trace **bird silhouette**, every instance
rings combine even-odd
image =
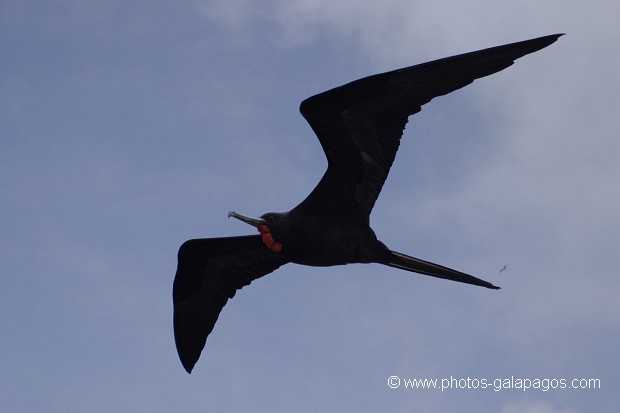
[[[180,359],[187,372],[191,372],[201,353],[222,309],[240,288],[290,262],[310,266],[330,266],[354,263],[377,263],[417,273],[494,289],[500,288],[486,281],[452,269],[391,250],[377,238],[369,223],[369,216],[390,170],[409,116],[420,111],[422,106],[438,96],[444,95],[470,84],[476,79],[490,75],[511,66],[516,59],[554,43],[563,34],[557,34],[454,56],[363,78],[308,98],[301,103],[300,111],[318,137],[328,161],[328,167],[321,180],[307,198],[290,211],[282,213],[267,213],[256,219],[231,211],[228,215],[256,227],[259,235],[187,240],[180,248],[173,292],[175,341]]]

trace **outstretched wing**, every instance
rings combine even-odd
[[[235,295],[236,291],[249,284],[254,280],[273,271],[288,261],[270,250],[263,243],[260,235],[205,239],[197,239],[186,241],[181,247],[178,254],[178,266],[173,287],[174,321],[174,331],[177,350],[184,367],[189,373],[199,358],[208,336],[213,329],[219,315],[227,300]]]
[[[300,111],[311,126],[321,143],[328,161],[327,171],[315,189],[297,208],[302,211],[321,215],[324,205],[330,205],[330,214],[340,213],[345,217],[367,220],[385,181],[396,154],[405,125],[409,116],[420,111],[422,106],[435,97],[447,94],[471,83],[476,79],[498,72],[510,66],[518,58],[541,49],[555,42],[562,34],[557,34],[454,56],[360,79],[309,98],[301,103]]]

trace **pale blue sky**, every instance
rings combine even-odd
[[[620,88],[619,3],[609,0],[588,4],[556,0],[515,2],[386,0],[379,2],[317,0],[267,1],[9,1],[0,1],[0,269],[1,273],[0,408],[1,412],[336,411],[434,412],[439,411],[568,413],[615,412],[618,404],[619,280],[620,220],[619,203],[620,149],[617,93]],[[567,32],[555,45],[522,59],[508,69],[431,103],[410,120],[394,165],[370,220],[380,239],[391,248],[479,276],[503,287],[495,291],[433,279],[377,265],[316,268],[288,265],[239,292],[225,308],[192,375],[186,374],[177,358],[172,333],[171,290],[178,248],[185,239],[253,233],[251,228],[225,216],[232,209],[251,215],[287,210],[306,197],[327,166],[319,144],[297,109],[303,98],[363,76],[460,53],[558,32]],[[391,374],[406,378],[598,378],[603,388],[596,390],[391,390],[386,383]]]

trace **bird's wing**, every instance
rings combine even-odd
[[[184,368],[190,373],[198,359],[208,336],[213,329],[219,315],[227,300],[235,295],[237,290],[249,284],[254,280],[271,272],[287,262],[284,258],[268,249],[263,243],[260,235],[234,237],[188,240],[181,246],[178,255],[178,266],[173,287],[174,321],[174,331],[177,350]]]
[[[318,185],[297,208],[305,212],[322,213],[324,205],[329,205],[330,213],[334,214],[334,206],[344,214],[367,220],[389,172],[399,146],[401,136],[409,116],[420,111],[422,106],[435,97],[447,94],[471,83],[476,79],[498,72],[510,66],[518,58],[541,49],[555,42],[562,34],[558,34],[463,54],[360,79],[306,99],[301,103],[300,110],[318,137],[328,160],[328,168]]]

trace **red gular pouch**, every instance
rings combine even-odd
[[[277,253],[281,252],[282,248],[282,245],[276,241],[274,239],[269,228],[265,225],[261,225],[257,227],[257,228],[261,235],[263,241],[266,246],[271,250]]]

